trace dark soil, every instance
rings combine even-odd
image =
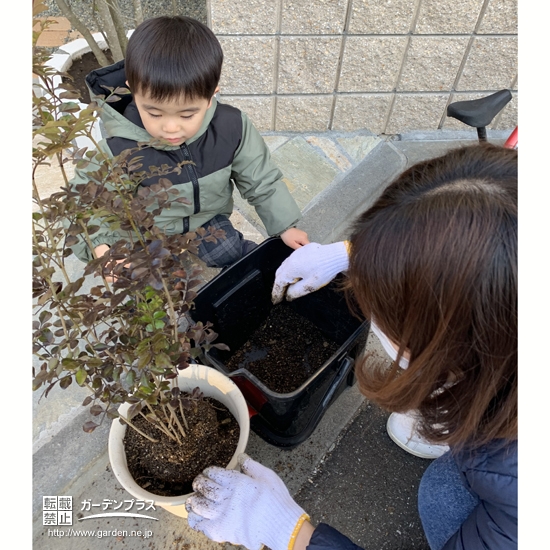
[[[294,311],[289,305],[282,303],[272,308],[266,320],[252,335],[246,343],[236,351],[226,365],[230,372],[244,367],[253,374],[271,390],[277,393],[289,393],[295,390],[311,377],[323,364],[335,354],[339,347],[335,342],[326,338],[314,324]]]
[[[207,467],[212,466],[225,467],[230,461],[237,447],[239,436],[238,422],[224,405],[210,398],[204,398],[198,402],[197,410],[184,411],[189,428],[181,446],[162,434],[159,430],[141,416],[134,417],[133,423],[145,433],[160,441],[154,444],[131,428],[127,427],[124,441],[128,468],[136,483],[151,493],[162,496],[176,496],[192,493],[192,480]]]
[[[71,66],[67,71],[68,75],[73,79],[63,79],[64,81],[68,80],[81,95],[80,102],[87,104],[91,103],[88,89],[85,82],[86,76],[92,71],[99,68],[100,66],[92,52],[90,52],[85,54],[79,59],[74,60]],[[110,50],[108,49],[104,51],[109,61],[112,63],[113,61]]]

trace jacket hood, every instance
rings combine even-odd
[[[143,126],[137,110],[134,105],[132,120],[125,115],[126,110],[133,100],[132,94],[121,95],[119,100],[112,102],[108,102],[104,99],[114,90],[121,87],[128,89],[125,73],[125,63],[123,59],[115,64],[95,70],[86,76],[86,83],[90,92],[91,101],[96,101],[100,109],[100,116],[109,137],[120,137],[140,142],[148,142],[153,139]],[[187,145],[200,137],[207,129],[216,111],[217,101],[214,97],[199,130],[193,137],[186,141]],[[155,149],[168,150],[177,150],[179,146],[155,144]]]

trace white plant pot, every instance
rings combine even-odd
[[[205,396],[213,398],[226,406],[235,418],[239,424],[240,432],[237,448],[226,469],[236,469],[238,455],[245,451],[249,436],[250,428],[250,421],[248,407],[242,393],[232,380],[220,372],[210,367],[199,365],[192,365],[179,373],[178,384],[181,391],[191,391],[198,386]],[[192,494],[170,497],[166,497],[153,494],[140,487],[129,474],[123,440],[128,426],[115,418],[110,429],[108,447],[109,457],[112,470],[119,483],[135,498],[145,501],[154,501],[155,504],[180,517],[187,517],[185,502]],[[128,409],[130,405],[126,403],[119,407],[119,412],[124,415]]]

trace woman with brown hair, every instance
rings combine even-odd
[[[346,292],[353,297],[394,360],[390,369],[366,356],[356,367],[360,390],[370,400],[397,415],[414,414],[416,435],[433,446],[446,445],[451,449],[429,465],[420,483],[418,501],[419,513],[431,549],[485,548],[502,550],[517,547],[517,151],[487,145],[453,150],[442,157],[422,162],[405,171],[355,223],[349,242],[324,245],[312,243],[294,252],[279,268],[273,292],[274,301],[296,298],[329,282],[339,271],[348,271]],[[358,549],[349,539],[324,523],[314,528],[304,510],[293,501],[278,475],[244,455],[240,461],[242,473],[211,467],[195,480],[196,495],[188,500],[189,525],[217,541],[227,541],[256,550],[264,544],[273,549],[316,550],[332,548]]]

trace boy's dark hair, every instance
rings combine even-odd
[[[136,28],[129,40],[125,60],[126,77],[132,93],[148,94],[153,100],[162,101],[183,96],[190,100],[198,98],[211,99],[220,80],[223,57],[221,45],[211,30],[199,21],[188,17],[178,16],[163,16],[146,20]]]
[[[517,151],[486,144],[454,150],[440,157],[421,162],[408,169],[391,184],[373,206],[356,220],[352,236],[348,288],[367,318],[374,319],[378,327],[399,346],[398,358],[406,351],[410,352],[409,367],[402,371],[396,361],[390,370],[367,359],[357,366],[358,385],[365,396],[392,412],[420,411],[419,432],[429,440],[454,446],[484,444],[495,439],[516,439],[517,432]]]

